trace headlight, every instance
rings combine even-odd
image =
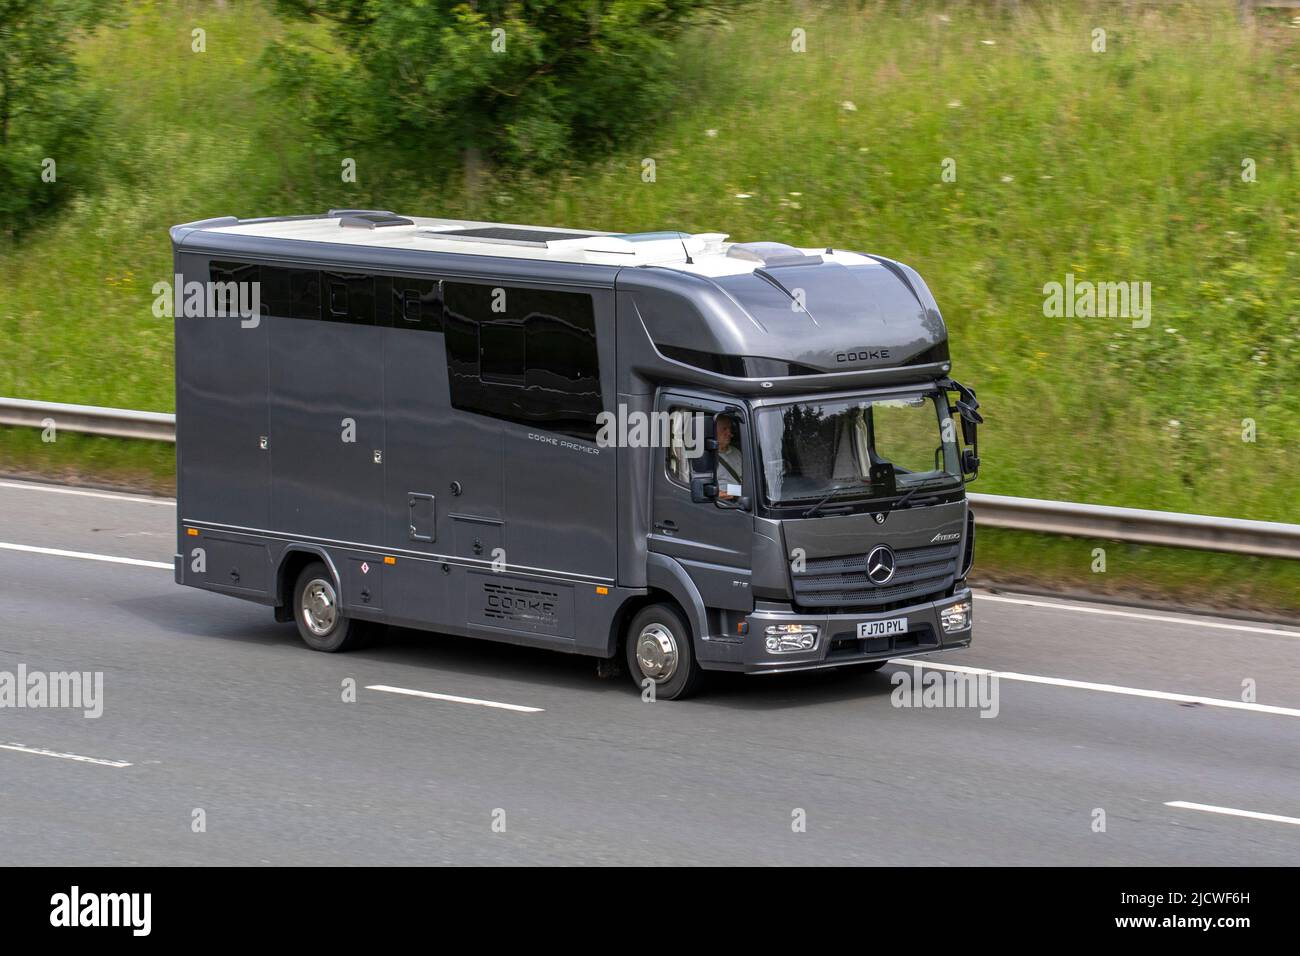
[[[943,629],[946,633],[953,633],[968,629],[971,624],[971,614],[972,606],[970,601],[963,601],[943,609],[940,616]]]
[[[818,625],[789,623],[785,624],[768,625],[765,629],[765,647],[769,653],[791,653],[812,650],[816,644],[819,631]]]

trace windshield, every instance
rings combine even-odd
[[[961,483],[953,423],[937,393],[915,393],[899,396],[811,401],[760,409],[755,417],[767,497],[770,503],[817,501],[824,498],[849,500],[889,498],[922,488],[941,490]]]

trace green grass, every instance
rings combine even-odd
[[[678,63],[684,93],[667,120],[615,154],[544,177],[498,174],[472,196],[439,171],[396,168],[381,150],[358,154],[359,183],[339,183],[339,156],[313,154],[293,103],[278,100],[259,61],[267,39],[283,29],[258,3],[135,4],[122,27],[104,29],[82,46],[82,66],[108,100],[101,164],[76,203],[0,254],[0,395],[163,410],[172,409],[171,326],[151,315],[151,286],[171,273],[167,226],[220,213],[250,216],[371,205],[423,213],[629,230],[677,228],[873,251],[912,263],[930,283],[950,327],[956,375],[978,388],[988,421],[979,491],[1295,522],[1300,502],[1300,398],[1293,380],[1300,327],[1300,31],[1275,23],[1243,31],[1227,1],[1217,5],[1023,4],[1011,12],[969,4],[751,5],[689,34]],[[1045,318],[1042,287],[1070,272],[1080,279],[1152,283],[1152,326],[1134,330],[1127,319]],[[1201,578],[1218,588],[1242,558],[1176,554],[1132,569],[1174,586]],[[68,470],[99,468],[89,441],[39,449],[6,439],[0,447],[11,468],[68,455]],[[119,465],[138,455],[146,475],[160,462],[141,442],[124,447]],[[208,53],[188,52],[192,27],[207,29]],[[1027,538],[1034,556],[1060,553],[1056,543]],[[1089,50],[1095,27],[1107,30],[1107,53]],[[807,31],[807,53],[790,52],[794,28]],[[957,163],[957,182],[941,182],[941,162]],[[656,160],[656,182],[640,179],[645,157]],[[1241,181],[1244,158],[1256,162],[1257,182]],[[1295,578],[1258,573],[1294,594]],[[1256,441],[1242,441],[1244,419],[1255,422]],[[996,560],[1026,564],[1014,546]]]
[[[977,531],[977,553],[973,578],[977,584],[1108,596],[1128,602],[1147,602],[1208,610],[1245,609],[1284,619],[1300,609],[1300,562],[1259,558],[1230,554],[1188,552],[1169,548],[1141,546],[1112,541],[1061,537],[982,527]],[[1104,565],[1098,563],[1097,548],[1104,551]]]
[[[144,492],[173,495],[175,490],[175,446],[169,443],[141,441],[129,441],[106,437],[59,432],[55,442],[44,443],[39,429],[0,428],[0,476],[30,478],[121,487]]]

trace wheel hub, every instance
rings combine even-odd
[[[337,618],[337,605],[335,592],[331,583],[320,579],[312,579],[304,589],[302,601],[302,615],[305,626],[314,634],[322,637],[328,635],[334,628]]]
[[[655,623],[646,626],[638,635],[636,647],[636,657],[639,668],[644,676],[660,682],[670,679],[675,672],[679,661],[679,654],[675,638],[669,630],[661,624]]]

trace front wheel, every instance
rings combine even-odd
[[[703,676],[694,653],[690,628],[679,611],[668,604],[656,604],[644,608],[634,616],[628,628],[625,645],[629,673],[637,686],[644,689],[646,680],[653,680],[655,697],[670,700],[682,699],[697,690]]]

